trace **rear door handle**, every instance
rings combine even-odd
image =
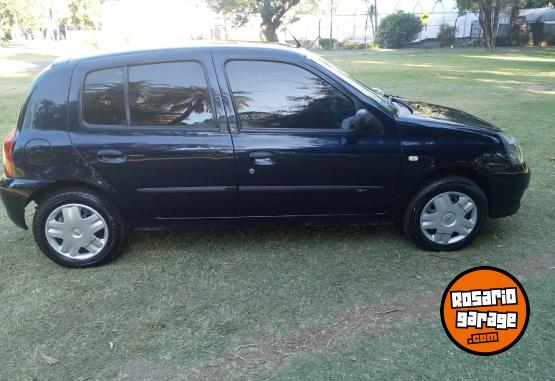
[[[272,165],[276,163],[273,160],[274,155],[272,152],[264,151],[257,151],[249,153],[249,158],[254,164],[259,165]]]
[[[97,152],[97,159],[102,162],[107,163],[114,164],[123,163],[126,161],[126,157],[124,153],[118,150],[108,149],[104,149],[106,150],[101,150]]]

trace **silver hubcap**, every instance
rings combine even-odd
[[[68,204],[56,208],[49,216],[46,223],[45,230],[47,240],[52,249],[61,255],[72,259],[83,260],[89,259],[99,254],[106,245],[108,238],[108,230],[106,222],[102,216],[95,210],[87,206],[79,204]]]
[[[459,192],[446,192],[436,196],[427,203],[423,209],[420,218],[420,226],[423,233],[429,240],[438,244],[442,244],[446,245],[458,242],[464,239],[474,230],[477,221],[478,211],[474,201],[468,196]]]

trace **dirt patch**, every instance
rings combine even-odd
[[[235,353],[218,354],[206,351],[215,357],[221,359],[219,363],[203,367],[198,369],[203,378],[222,377],[227,373],[229,361],[238,366],[244,366],[256,368],[260,365],[269,365],[278,363],[295,354],[322,351],[341,343],[353,341],[369,330],[380,332],[387,330],[392,324],[403,324],[404,319],[408,317],[432,317],[438,313],[443,290],[431,288],[417,293],[408,302],[365,306],[349,311],[338,317],[335,321],[312,327],[302,327],[292,332],[282,339],[276,336],[277,327],[268,329],[267,339],[263,342],[248,344],[238,347]],[[531,255],[526,258],[513,269],[508,270],[520,279],[525,279],[543,276],[548,274],[555,273],[555,256],[552,252],[538,255]]]
[[[161,381],[178,379],[178,372],[176,367],[170,364],[162,364],[153,362],[140,358],[133,358],[125,364],[125,374],[117,378],[120,379],[134,381]]]
[[[238,347],[234,353],[216,353],[203,349],[199,350],[213,356],[217,361],[210,365],[197,368],[195,373],[200,379],[219,378],[225,377],[228,371],[235,366],[257,369],[263,367],[273,367],[296,353],[308,353],[322,351],[341,343],[353,341],[369,330],[383,332],[393,324],[403,324],[403,319],[408,316],[416,316],[436,314],[441,298],[441,291],[437,290],[433,292],[425,292],[418,298],[412,299],[410,303],[406,303],[366,306],[349,311],[338,317],[335,321],[320,325],[309,327],[302,327],[281,338],[276,335],[277,327],[268,329],[266,340],[257,343],[247,344]]]
[[[404,302],[364,306],[347,311],[332,321],[319,325],[308,327],[300,327],[284,337],[278,337],[277,332],[279,327],[268,328],[266,339],[259,342],[241,345],[232,352],[217,352],[208,347],[197,349],[213,358],[208,364],[192,369],[186,370],[186,379],[219,379],[224,378],[237,368],[251,369],[255,371],[265,368],[270,369],[284,361],[290,356],[300,353],[310,353],[324,351],[342,343],[355,341],[369,331],[384,332],[393,324],[403,324],[409,318],[418,318],[433,319],[437,317],[441,299],[444,290],[435,288],[431,284],[427,287],[414,292],[411,298]],[[177,379],[185,376],[182,372],[178,373],[176,367],[157,364],[134,358],[126,366],[127,380],[154,380]],[[539,255],[532,255],[525,258],[510,271],[520,279],[527,279],[555,273],[555,256],[552,252]]]
[[[539,277],[550,274],[555,274],[555,252],[555,251],[529,255],[519,265],[514,267],[510,272],[520,280],[525,280],[530,278]]]

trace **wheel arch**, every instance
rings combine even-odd
[[[50,195],[65,189],[77,188],[92,191],[104,197],[117,207],[127,220],[135,215],[134,208],[129,203],[125,197],[115,190],[97,183],[87,181],[71,179],[62,179],[44,186],[32,193],[27,200],[27,204],[33,201],[38,204],[42,202]]]
[[[459,176],[467,178],[477,184],[484,193],[488,202],[488,208],[491,208],[491,198],[490,186],[486,175],[479,170],[468,166],[451,166],[438,169],[428,174],[415,183],[410,190],[407,197],[403,201],[400,215],[403,215],[408,205],[418,192],[421,189],[427,184],[439,178],[450,176]],[[490,210],[488,210],[488,215],[490,214]]]
[[[91,190],[95,192],[100,193],[107,198],[111,199],[109,193],[103,188],[89,182],[70,179],[63,179],[44,186],[32,193],[28,199],[28,202],[34,201],[35,203],[40,204],[47,197],[52,194],[60,191],[64,189],[73,188],[83,188]]]

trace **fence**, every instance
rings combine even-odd
[[[283,30],[282,35],[285,40],[292,40],[292,35],[299,39],[303,39],[312,41],[319,37],[324,38],[330,38],[330,27],[332,37],[339,41],[352,40],[360,42],[371,42],[374,38],[372,31],[372,23],[370,18],[367,14],[361,13],[356,13],[352,14],[338,14],[334,15],[330,26],[330,20],[329,15],[311,15],[302,17],[298,22],[287,27],[287,30]],[[468,13],[460,16],[458,12],[428,12],[429,20],[415,41],[419,41],[436,38],[442,25],[448,25],[456,27],[456,39],[470,38],[477,31],[472,29],[477,27],[478,14]],[[385,13],[379,15],[379,22],[389,14]],[[424,13],[413,13],[420,18]]]

